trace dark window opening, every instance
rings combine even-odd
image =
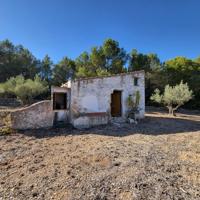
[[[138,78],[136,76],[134,79],[134,86],[138,86]]]
[[[53,108],[54,110],[58,110],[67,109],[67,94],[65,93],[54,93],[53,96]]]

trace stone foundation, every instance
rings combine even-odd
[[[94,126],[107,124],[109,119],[108,115],[105,113],[86,113],[86,114],[79,117],[75,119],[74,118],[73,125],[74,127],[78,129],[82,129],[87,128]]]

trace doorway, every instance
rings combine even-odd
[[[53,110],[66,110],[67,108],[67,93],[53,93]]]
[[[114,90],[112,94],[111,95],[111,116],[114,117],[121,117],[121,110],[122,112],[121,106],[122,108],[121,103],[121,93],[123,92],[115,90]]]

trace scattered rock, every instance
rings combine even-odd
[[[147,114],[147,117],[135,126],[132,124],[118,122],[120,126],[113,124],[106,126],[101,126],[82,131],[77,130],[59,129],[26,131],[6,136],[0,138],[0,196],[6,199],[53,199],[84,200],[105,199],[142,200],[177,199],[200,200],[200,192],[200,117],[191,115],[178,116],[180,118],[170,118],[162,114]]]

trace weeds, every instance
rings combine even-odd
[[[11,124],[11,117],[9,113],[8,115],[6,115],[3,119],[3,125],[4,126],[0,127],[0,135],[4,135],[11,134],[13,131],[11,127],[12,127]]]

